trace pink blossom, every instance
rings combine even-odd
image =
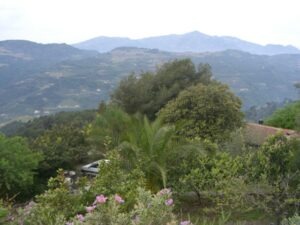
[[[76,218],[80,221],[83,222],[84,220],[84,216],[81,214],[77,214]]]
[[[122,198],[122,197],[117,194],[115,196],[115,201],[121,204],[125,202]]]
[[[86,206],[86,210],[89,214],[90,213],[97,207],[95,206],[88,206],[87,208]]]
[[[72,222],[67,222],[66,225],[74,225],[74,223]]]
[[[158,196],[159,194],[160,196],[163,195],[167,195],[171,194],[171,189],[167,188],[161,190],[158,192]]]
[[[192,225],[190,221],[182,221],[181,223],[180,221],[180,225]]]
[[[94,200],[94,204],[100,203],[101,204],[105,203],[107,199],[107,197],[105,197],[105,196],[101,194],[102,195],[96,196],[95,202]]]
[[[165,203],[167,206],[171,206],[173,203],[173,199],[171,197],[169,200],[168,198],[165,202]]]

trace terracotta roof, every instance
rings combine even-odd
[[[290,137],[300,137],[300,133],[294,130],[285,129],[269,126],[253,123],[247,123],[244,129],[244,134],[245,142],[249,144],[256,145],[261,145],[270,135],[274,135],[280,132],[282,132],[285,136]]]

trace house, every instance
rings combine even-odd
[[[300,134],[298,131],[274,127],[261,124],[251,123],[247,123],[244,129],[244,138],[246,143],[253,146],[259,146],[263,144],[267,139],[269,136],[274,135],[278,133],[282,133],[287,137],[291,138],[295,137],[296,138],[300,138]]]

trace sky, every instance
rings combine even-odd
[[[43,43],[66,43],[71,44],[76,43],[99,36],[128,37],[133,39],[170,34],[181,34],[193,31],[198,31],[209,35],[226,36],[232,36],[260,44],[274,44],[293,45],[300,48],[300,0],[294,0],[178,0],[0,0],[0,40],[15,39],[23,39]]]

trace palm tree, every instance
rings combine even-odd
[[[163,125],[159,118],[152,122],[149,121],[147,117],[140,114],[138,114],[131,116],[115,106],[108,106],[105,110],[98,115],[95,121],[92,125],[90,134],[90,138],[94,140],[94,145],[104,153],[105,153],[105,146],[108,137],[110,142],[108,148],[106,145],[106,150],[110,150],[114,148],[118,149],[121,157],[124,168],[128,171],[137,168],[143,171],[146,177],[147,183],[149,187],[153,192],[167,186],[167,177],[169,169],[192,151],[197,151],[201,148],[192,144],[187,145],[176,135],[176,131],[174,125]]]
[[[89,139],[88,139],[92,146],[95,148],[93,154],[96,157],[103,156],[106,152],[108,150],[112,149],[116,147],[124,140],[123,136],[125,132],[124,132],[131,123],[131,117],[126,113],[118,107],[110,105],[103,110],[99,113],[93,123],[88,126],[86,130],[88,135]]]
[[[132,118],[131,125],[126,131],[125,139],[118,147],[122,156],[126,163],[128,169],[139,167],[145,174],[148,186],[152,191],[156,191],[163,187],[166,187],[167,179],[168,164],[170,157],[175,150],[175,130],[174,126],[170,126],[162,125],[161,121],[157,119],[153,122],[149,122],[146,116],[137,115]]]

